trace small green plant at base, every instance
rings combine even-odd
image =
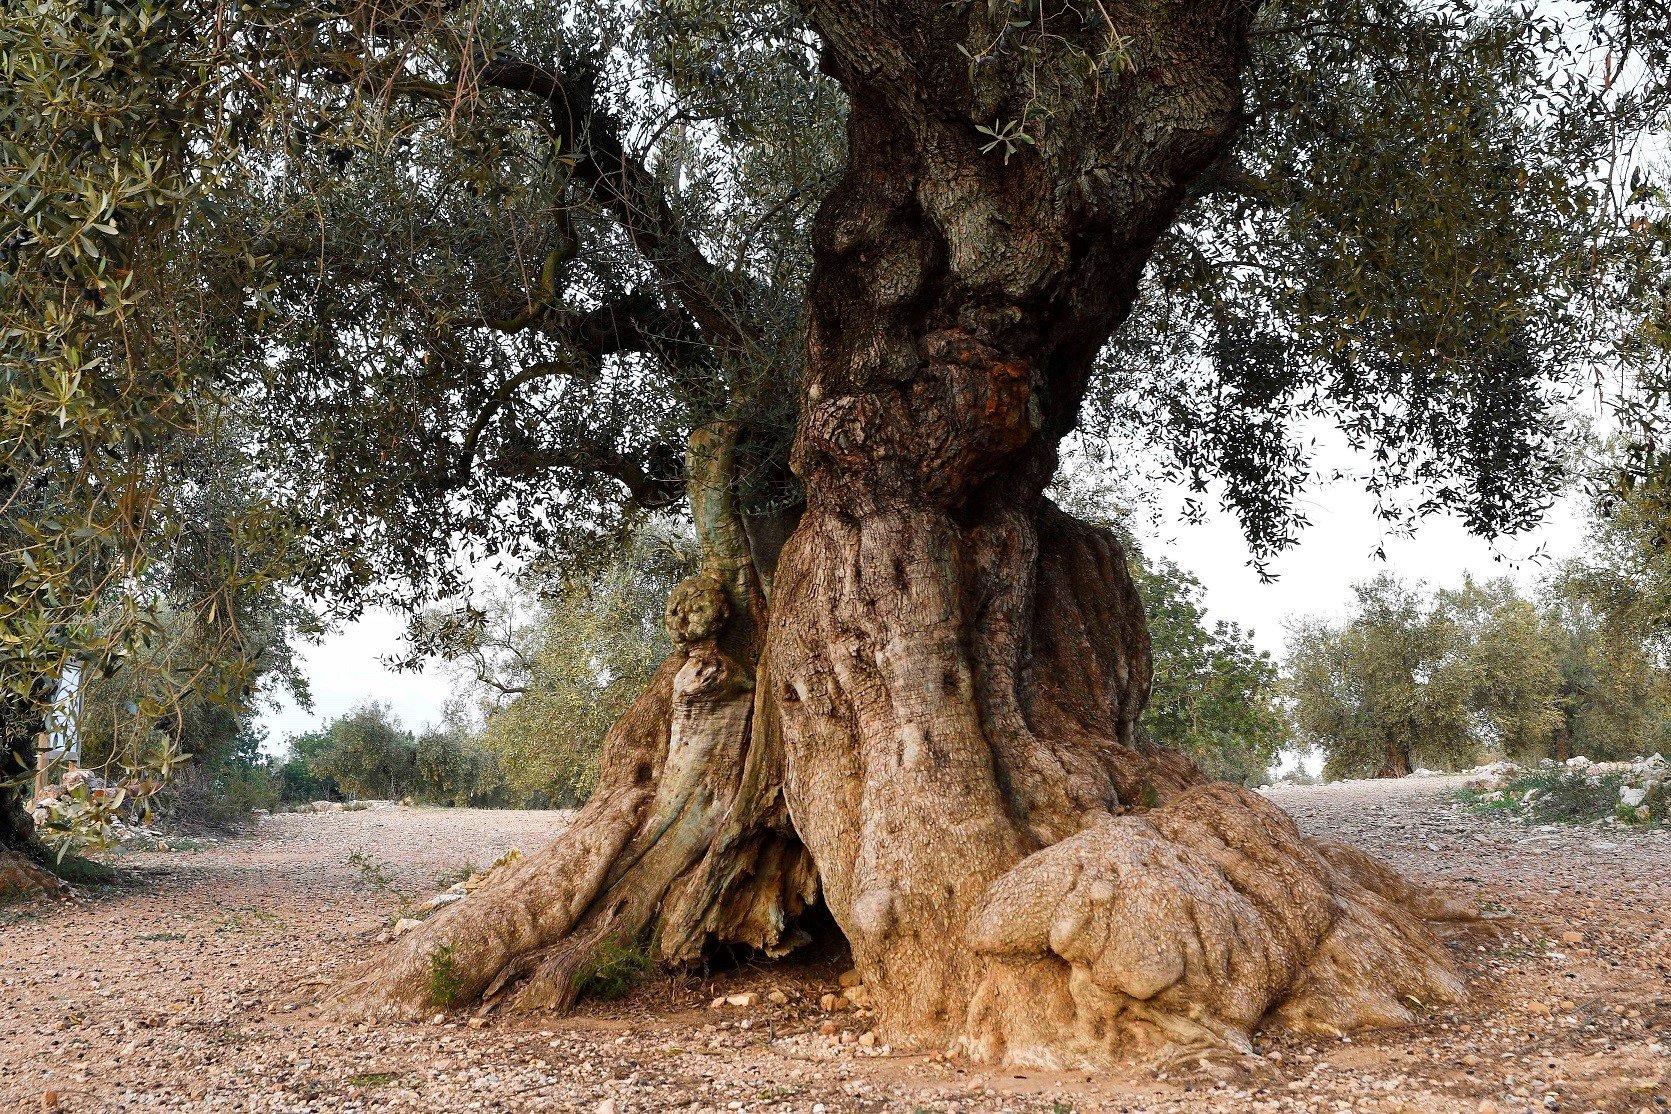
[[[351,1085],[359,1087],[380,1087],[392,1082],[399,1077],[397,1073],[391,1072],[369,1072],[355,1075],[348,1080]]]
[[[574,976],[577,996],[608,1000],[622,997],[652,969],[654,963],[641,945],[612,937],[601,942]]]
[[[360,883],[366,887],[376,890],[393,891],[394,887],[385,865],[363,851],[356,851],[349,854],[346,861],[358,874]]]
[[[429,953],[428,994],[430,1004],[440,1009],[449,1009],[462,998],[463,982],[457,970],[455,945],[450,943],[437,946]]]

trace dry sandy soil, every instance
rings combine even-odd
[[[844,957],[830,954],[790,966],[741,965],[677,978],[654,977],[617,1002],[591,1004],[570,1018],[492,1018],[476,1029],[460,1014],[432,1023],[342,1027],[315,1018],[311,1000],[341,967],[364,954],[403,896],[417,897],[514,847],[533,848],[562,828],[566,814],[394,809],[268,817],[246,838],[126,855],[127,883],[73,899],[0,909],[0,1108],[24,1110],[477,1111],[523,1110],[900,1111],[1515,1111],[1671,1111],[1671,838],[1665,833],[1529,828],[1467,815],[1442,794],[1456,782],[1433,779],[1278,789],[1271,794],[1307,829],[1350,840],[1451,891],[1513,916],[1499,936],[1458,945],[1476,997],[1466,1008],[1436,1012],[1416,1027],[1328,1041],[1261,1034],[1257,1063],[1233,1077],[994,1070],[894,1051],[882,1054],[819,1032],[818,994],[834,987]],[[759,1006],[711,1008],[715,996],[759,991]],[[854,1035],[867,1023],[847,1012],[834,1019]],[[766,1001],[773,988],[790,996],[785,1006]]]

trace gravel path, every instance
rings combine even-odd
[[[834,988],[842,957],[648,980],[619,1002],[590,1004],[570,1018],[495,1018],[474,1029],[459,1015],[438,1023],[343,1027],[315,1019],[311,997],[383,927],[403,896],[425,895],[514,847],[533,849],[563,827],[568,814],[391,808],[267,817],[249,838],[127,855],[128,884],[74,901],[0,908],[0,1110],[497,1111],[877,1111],[1197,1111],[1671,1112],[1671,839],[1665,834],[1523,827],[1464,814],[1442,794],[1455,780],[1425,779],[1272,790],[1305,829],[1342,838],[1388,858],[1399,868],[1513,915],[1499,938],[1460,945],[1476,997],[1465,1009],[1436,1013],[1417,1027],[1338,1040],[1259,1037],[1260,1066],[1234,1078],[989,1070],[850,1043],[866,1026],[851,1014],[835,1015],[837,1033],[822,1034],[818,995]],[[711,1009],[714,997],[752,992],[759,1004]]]

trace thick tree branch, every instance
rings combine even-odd
[[[560,375],[575,375],[578,369],[570,362],[541,362],[530,366],[510,377],[494,390],[465,432],[455,471],[456,481],[462,485],[473,468],[481,437],[489,424],[510,401],[521,387],[531,382]]]
[[[685,488],[678,450],[660,443],[651,447],[642,462],[609,445],[587,440],[561,447],[549,448],[515,446],[507,449],[486,462],[496,474],[508,477],[524,476],[537,471],[563,468],[607,477],[621,483],[637,506],[651,510],[668,506],[684,498]]]
[[[585,77],[564,74],[509,55],[499,55],[483,64],[477,79],[482,86],[530,94],[546,103],[563,151],[576,159],[575,174],[614,215],[671,292],[688,311],[716,347],[747,349],[757,340],[757,330],[749,319],[737,290],[738,280],[708,260],[672,209],[656,176],[638,159],[627,152],[620,137],[618,124],[596,101]]]

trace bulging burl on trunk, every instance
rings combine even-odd
[[[1343,847],[1330,854],[1301,836],[1284,812],[1256,795],[1222,783],[1193,786],[1161,808],[1104,822],[1033,854],[989,886],[971,918],[968,945],[1008,967],[972,1005],[969,1031],[976,1057],[1057,1067],[1144,1050],[1216,1046],[1251,1052],[1250,1033],[1262,1024],[1329,1033],[1407,1022],[1426,1004],[1458,1001],[1464,989],[1447,951],[1425,927],[1394,877]],[[1002,996],[1020,992],[1039,1008],[1025,1013],[1007,1008]],[[1458,909],[1428,909],[1442,916],[1466,916]]]
[[[608,735],[598,790],[563,837],[402,939],[335,999],[342,1011],[417,1014],[430,1007],[437,964],[457,973],[457,1002],[562,1007],[573,997],[587,956],[609,939],[644,945],[665,962],[692,962],[721,940],[779,953],[797,940],[796,917],[820,901],[846,938],[890,1044],[960,1051],[980,1060],[1067,1067],[1188,1050],[1245,1050],[1260,1024],[1335,1031],[1407,1020],[1413,1007],[1458,999],[1463,983],[1432,926],[1467,914],[1416,890],[1364,854],[1303,837],[1280,810],[1246,789],[1206,783],[1182,756],[1151,745],[1137,728],[1152,672],[1144,616],[1117,537],[1059,511],[1042,495],[1077,416],[1096,353],[1130,309],[1144,262],[1193,182],[1234,140],[1251,5],[1240,0],[1095,4],[1096,18],[1056,21],[1050,66],[987,51],[1008,7],[927,0],[806,4],[828,70],[850,95],[848,169],[817,215],[808,295],[805,382],[792,462],[805,487],[805,509],[769,576],[759,575],[724,479],[731,456],[694,453],[693,515],[714,559],[668,603],[675,651],[650,690]],[[994,118],[1026,118],[1042,80],[1053,83],[1041,132],[1012,159],[991,144]],[[1102,56],[1112,27],[1126,45],[1119,68],[1089,73],[1076,59]]]

